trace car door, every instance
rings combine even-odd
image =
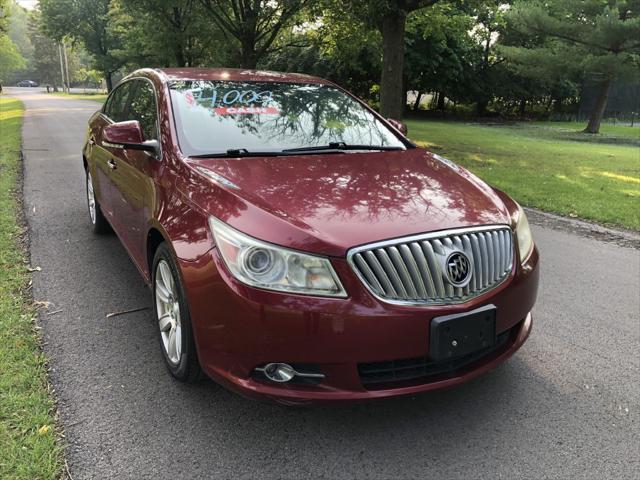
[[[159,165],[159,154],[126,148],[118,151],[117,165],[111,172],[113,184],[113,197],[114,215],[118,218],[120,225],[120,235],[134,261],[141,267],[145,266],[144,249],[146,237],[146,219],[150,216],[148,212],[149,199],[155,189],[150,173]],[[125,112],[125,120],[136,120],[140,123],[144,136],[144,140],[159,140],[155,89],[151,82],[145,79],[135,79],[128,82],[131,88]]]
[[[91,126],[89,137],[89,150],[90,160],[89,164],[98,200],[102,211],[108,218],[114,228],[118,229],[118,219],[114,217],[113,192],[113,182],[112,173],[117,157],[117,149],[109,146],[103,142],[103,129],[109,124],[122,121],[127,104],[130,88],[129,83],[125,83],[115,88],[107,100],[101,114]]]

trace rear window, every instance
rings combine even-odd
[[[338,89],[327,85],[261,82],[209,81],[181,81],[170,84],[171,97],[180,147],[184,155],[193,155],[225,152],[230,149],[246,149],[250,151],[280,151],[284,149],[323,146],[333,142],[343,142],[347,144],[375,146],[404,147],[403,142],[365,107],[350,96]]]

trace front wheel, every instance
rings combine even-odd
[[[153,264],[153,298],[155,306],[162,352],[167,367],[171,374],[177,379],[184,382],[195,382],[201,378],[201,371],[198,361],[186,297],[175,262],[167,245],[163,243],[158,248],[155,254]]]
[[[88,209],[93,232],[97,234],[102,234],[110,231],[110,227],[108,222],[102,212],[99,204],[96,199],[91,173],[87,169],[86,176],[86,192]]]

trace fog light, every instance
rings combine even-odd
[[[260,381],[268,380],[272,382],[283,383],[289,383],[297,385],[316,385],[322,382],[325,378],[325,374],[322,373],[318,365],[310,364],[290,364],[277,362],[273,362],[262,366],[256,367],[252,376]]]
[[[263,371],[265,376],[270,380],[275,382],[284,383],[289,381],[293,379],[296,374],[294,368],[287,364],[283,363],[270,363],[265,366]]]

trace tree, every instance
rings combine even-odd
[[[469,90],[473,83],[473,66],[479,62],[480,52],[479,45],[469,34],[475,23],[474,18],[450,3],[442,3],[416,13],[408,19],[406,37],[405,72],[407,88],[418,92],[415,108],[419,105],[422,92],[438,92],[438,109],[445,109],[445,97],[458,101],[466,100]]]
[[[0,35],[7,33],[9,20],[8,19],[9,15],[8,4],[7,0],[0,0]]]
[[[473,90],[476,106],[476,115],[481,116],[486,114],[488,105],[495,94],[495,88],[499,86],[504,74],[502,63],[504,59],[499,56],[494,48],[506,24],[505,15],[508,5],[501,0],[489,0],[477,2],[472,7],[472,11],[476,19],[476,24],[472,31],[473,36],[481,47],[482,52],[479,61],[475,67],[475,74]]]
[[[8,27],[7,33],[17,48],[20,53],[27,61],[33,57],[33,47],[30,40],[29,29],[29,12],[18,4],[13,0],[10,0],[7,5],[9,14],[11,21]]]
[[[9,25],[8,21],[9,13],[9,6],[5,0],[0,0],[0,81],[4,81],[7,76],[14,71],[24,67],[26,62],[18,48],[7,34]]]
[[[570,99],[575,101],[578,97],[578,88],[584,77],[580,64],[573,59],[563,47],[556,48],[558,41],[551,39],[538,39],[537,43],[528,42],[527,48],[507,44],[511,40],[505,39],[504,44],[499,45],[498,49],[505,60],[505,66],[508,73],[512,78],[508,86],[508,92],[511,96],[520,98],[520,116],[524,115],[526,101],[544,102],[548,110],[552,103],[555,111],[559,111],[566,100]]]
[[[215,47],[224,43],[220,31],[217,26],[206,19],[206,13],[201,3],[196,0],[113,0],[111,9],[112,29],[122,40],[122,49],[116,55],[135,65],[154,65],[184,67],[201,65],[212,61],[214,56],[221,57],[221,49]]]
[[[382,68],[380,80],[380,112],[383,116],[398,119],[403,117],[405,90],[403,81],[405,48],[405,34],[407,17],[410,13],[435,4],[439,0],[351,0],[352,11],[360,17],[365,17],[380,31],[382,38]]]
[[[72,80],[73,81],[81,83],[84,87],[88,86],[94,88],[99,88],[101,83],[102,77],[101,73],[94,70],[89,70],[83,67],[81,67],[75,71]]]
[[[403,83],[406,17],[409,13],[424,7],[432,5],[438,0],[386,0],[379,12],[380,18],[380,30],[382,35],[383,47],[382,68],[380,84],[380,112],[386,117],[401,119],[403,115],[405,90]]]
[[[34,71],[36,79],[42,84],[47,84],[53,86],[55,92],[58,90],[58,85],[62,85],[62,79],[58,43],[47,36],[42,32],[41,14],[38,10],[34,10],[31,14],[29,21],[29,29],[31,41],[34,50],[32,67]]]
[[[314,5],[313,9],[306,11],[302,19],[304,28],[290,29],[282,34],[274,44],[272,53],[268,55],[261,64],[267,68],[282,71],[302,72],[323,77],[335,82],[371,103],[377,103],[377,87],[372,79],[379,78],[381,61],[380,49],[381,41],[379,32],[365,23],[338,9],[335,0],[325,0]]]
[[[525,0],[516,4],[507,17],[514,27],[531,36],[549,40],[541,46],[532,48],[522,47],[514,47],[506,51],[513,61],[525,65],[533,65],[533,62],[542,62],[542,65],[563,64],[566,69],[579,68],[598,82],[598,96],[584,133],[598,133],[606,107],[611,84],[614,79],[627,76],[636,77],[640,68],[640,0],[586,0],[579,2],[572,0],[555,0],[542,3],[538,0]]]
[[[76,42],[80,42],[93,57],[95,68],[103,73],[109,92],[113,86],[112,76],[123,64],[123,60],[114,54],[121,46],[121,40],[110,27],[110,0],[40,0],[40,5],[45,32],[58,41],[68,36]]]
[[[242,68],[256,68],[257,64],[271,51],[278,36],[285,28],[291,26],[297,16],[309,1],[305,0],[200,0],[207,12],[210,19],[227,35],[231,37],[237,43],[236,64]]]
[[[6,34],[0,34],[0,80],[4,81],[4,80],[12,71],[25,67],[25,62],[23,58],[20,54],[16,46]]]

